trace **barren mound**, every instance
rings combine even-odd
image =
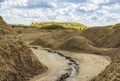
[[[87,30],[82,33],[82,37],[83,36],[95,43],[97,47],[110,48],[116,48],[120,47],[120,43],[119,40],[120,42],[119,36],[120,38],[120,34],[119,31],[120,33],[120,28],[113,29],[103,28],[91,28]]]
[[[101,52],[101,49],[99,49],[93,45],[95,45],[95,44],[86,38],[82,36],[79,35],[81,35],[81,31],[73,30],[72,31],[70,30],[67,31],[66,29],[65,31],[63,30],[61,31],[51,32],[53,33],[49,34],[40,36],[39,38],[30,43],[30,45],[39,45],[44,47],[48,47],[54,49],[59,49],[71,51],[87,52],[90,53],[97,53]]]
[[[6,23],[0,15],[0,35],[11,34],[16,34],[15,30],[14,32],[13,30],[10,26],[6,24]]]
[[[7,40],[7,38],[5,39],[6,38],[1,38],[5,40],[0,40],[0,60],[1,58],[0,65],[0,81],[25,81],[34,75],[38,74],[45,71],[46,69],[46,67],[37,60],[37,59],[29,48],[24,44],[22,43],[24,42],[12,40]]]
[[[51,31],[49,34],[45,35],[47,34],[43,35],[41,34],[39,38],[30,43],[32,45],[40,45],[44,47],[49,47],[53,49],[59,49],[59,46],[64,42],[71,37],[75,36],[80,35],[81,31],[73,30],[63,30],[59,31]]]
[[[93,53],[93,52],[97,51],[97,48],[93,46],[94,44],[92,42],[81,36],[74,36],[76,37],[71,37],[64,42],[60,47],[61,49],[65,50],[76,51],[89,52]]]
[[[102,40],[98,42],[98,46],[108,48],[119,48],[120,46],[120,37],[119,39],[120,35],[120,28],[116,28],[118,29],[114,29],[111,33],[109,33],[101,39]]]
[[[0,17],[0,28],[1,26],[0,31],[0,61],[1,59],[0,64],[0,81],[25,81],[29,80],[30,77],[34,77],[33,76],[43,72],[47,70],[47,68],[41,63],[39,61],[28,47],[21,41],[18,40],[21,40],[16,37],[18,36],[12,35],[9,34],[15,34],[14,30],[12,30]]]
[[[96,44],[97,47],[99,43],[100,40],[101,42],[101,39],[112,31],[112,29],[104,28],[90,28],[86,30],[81,34],[81,35],[88,39],[89,40],[90,40]]]

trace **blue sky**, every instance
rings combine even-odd
[[[36,22],[53,21],[72,22],[79,22],[85,24],[89,26],[107,25],[118,23],[120,23],[120,0],[0,0],[0,15],[3,16],[7,23],[16,24],[29,24],[32,22]]]

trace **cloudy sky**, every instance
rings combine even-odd
[[[6,21],[7,22],[13,24],[13,23],[18,24],[29,24],[32,22],[39,22],[50,21],[75,22],[79,22],[85,24],[89,26],[106,25],[118,23],[119,22],[120,24],[120,0],[0,0],[0,15],[3,16]]]

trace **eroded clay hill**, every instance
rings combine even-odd
[[[113,29],[102,27],[100,28],[91,28],[87,30],[82,33],[82,36],[86,37],[87,39],[93,42],[94,42],[97,47],[108,48],[119,48],[120,46],[120,41],[119,43],[120,39],[119,36],[120,38],[120,28],[118,27],[117,27]]]
[[[7,24],[0,15],[0,35],[11,34],[16,34],[16,32],[12,30],[12,28],[8,25]]]
[[[41,73],[47,70],[47,68],[41,63],[40,63],[36,57],[29,48],[29,47],[25,45],[22,41],[19,40],[17,36],[13,35],[13,36],[10,35],[9,37],[9,34],[15,34],[15,31],[10,27],[3,21],[2,17],[0,17],[0,81],[25,81],[29,80],[29,78],[33,77],[33,76]]]

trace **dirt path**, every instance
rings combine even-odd
[[[65,80],[66,81],[88,81],[99,74],[110,62],[110,58],[108,57],[91,54],[74,53],[66,52],[62,52],[62,54],[57,53],[49,52],[39,47],[33,47],[35,48],[31,48],[34,53],[42,63],[46,65],[49,69],[47,72],[41,75],[36,76],[29,81],[64,81],[64,80],[60,79],[65,77]],[[76,68],[76,63],[79,66],[77,67]],[[75,57],[75,60],[72,60],[74,59]],[[72,62],[69,61],[71,60]],[[69,73],[69,77],[68,75]],[[66,77],[67,75],[67,79]],[[75,64],[74,62],[75,61]]]
[[[29,81],[57,81],[61,76],[62,75],[66,74],[67,72],[68,74],[70,69],[68,64],[69,62],[69,61],[59,55],[55,53],[51,53],[47,51],[40,48],[36,49],[31,48],[34,53],[42,63],[46,65],[49,69],[47,72],[42,75],[36,76],[32,79]]]

